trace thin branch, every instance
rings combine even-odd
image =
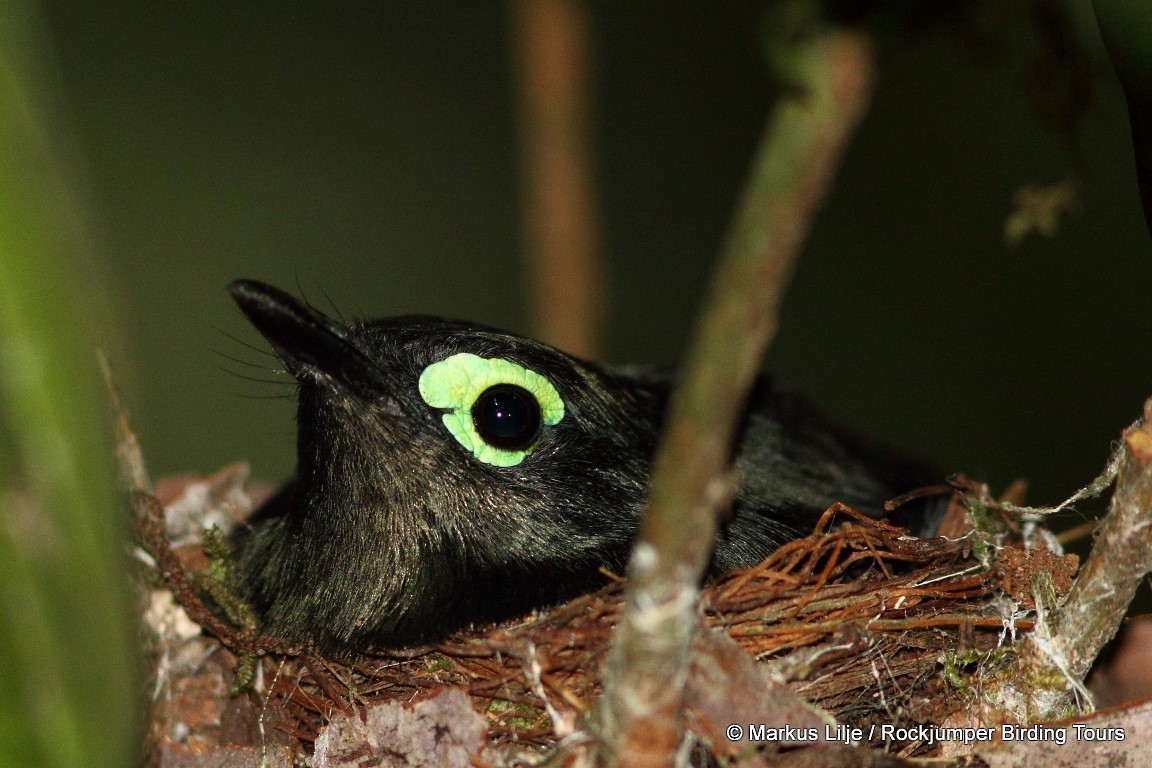
[[[137,436],[130,426],[107,356],[102,349],[97,349],[96,356],[108,400],[112,411],[116,441],[116,457],[122,485],[130,491],[148,494],[153,493],[153,484],[148,472]]]
[[[522,156],[525,256],[538,338],[581,357],[596,357],[604,311],[599,226],[592,173],[590,111],[590,53],[588,11],[584,0],[514,0],[510,7],[516,65]]]
[[[1052,621],[1052,633],[1065,641],[1067,670],[1079,680],[1083,680],[1099,652],[1116,634],[1138,586],[1152,569],[1152,397],[1144,403],[1144,420],[1126,430],[1120,450],[1123,458],[1110,508],[1097,533],[1092,551],[1063,605]]]
[[[297,655],[300,649],[271,636],[260,634],[251,628],[235,629],[219,618],[208,608],[176,553],[166,531],[164,507],[153,493],[153,484],[147,471],[137,435],[131,427],[107,359],[102,351],[97,351],[97,359],[113,415],[116,438],[116,455],[121,481],[129,493],[132,512],[132,530],[137,543],[152,560],[156,571],[192,620],[220,640],[223,645],[240,655],[258,648],[288,655]]]
[[[1005,667],[983,686],[986,702],[1020,722],[1039,722],[1063,719],[1093,708],[1083,681],[1101,650],[1117,633],[1139,584],[1152,570],[1152,397],[1145,402],[1143,419],[1127,429],[1109,467],[1117,467],[1115,488],[1108,513],[1100,523],[1091,552],[1062,605],[1058,605],[1045,570],[1034,573],[1031,586],[1036,606],[1034,628]]]
[[[799,33],[778,58],[787,88],[771,116],[761,144],[683,371],[683,379],[672,398],[666,430],[655,458],[650,504],[630,566],[625,608],[616,632],[605,675],[605,691],[597,714],[603,764],[628,766],[671,765],[682,739],[680,714],[696,622],[698,585],[712,551],[717,511],[728,503],[732,489],[728,471],[731,442],[763,353],[775,335],[781,303],[796,260],[850,138],[865,111],[872,90],[873,52],[865,33],[838,28]]]
[[[155,562],[157,571],[171,590],[176,600],[185,610],[191,619],[220,640],[229,649],[237,651],[253,645],[248,639],[215,616],[205,604],[193,586],[189,577],[167,538],[164,528],[164,509],[153,495],[134,490],[131,495],[134,518],[134,526],[137,542]]]

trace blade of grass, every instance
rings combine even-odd
[[[115,494],[110,448],[90,332],[94,291],[81,259],[85,246],[53,146],[55,133],[44,102],[53,89],[44,76],[48,59],[35,4],[0,0],[0,417],[6,450],[0,462],[0,692],[0,765],[65,767],[130,765],[135,759],[137,691],[125,586],[123,516]]]

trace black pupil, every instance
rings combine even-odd
[[[476,400],[472,409],[473,422],[481,438],[492,447],[510,450],[522,450],[531,446],[538,437],[541,425],[541,409],[535,397],[523,388],[513,385],[498,385],[485,390]]]

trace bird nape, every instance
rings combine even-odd
[[[426,316],[403,316],[344,325],[271,285],[243,279],[228,286],[236,303],[271,345],[298,384],[297,475],[233,537],[241,594],[254,606],[267,633],[330,653],[346,653],[434,641],[469,624],[511,618],[591,590],[604,583],[603,569],[623,574],[647,495],[654,451],[672,381],[670,374],[651,370],[620,370],[585,362],[533,340],[479,325]],[[860,442],[823,422],[793,397],[773,391],[764,378],[756,384],[731,455],[738,479],[731,510],[720,526],[708,576],[756,564],[785,542],[810,532],[819,515],[836,500],[878,517],[885,500],[934,480],[924,469]]]

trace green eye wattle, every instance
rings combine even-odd
[[[427,367],[419,378],[419,391],[425,402],[432,407],[449,409],[442,417],[445,425],[456,440],[479,460],[495,466],[508,467],[517,465],[533,451],[543,425],[555,425],[564,418],[564,404],[556,390],[546,378],[515,363],[501,359],[487,359],[468,353],[459,353]]]

